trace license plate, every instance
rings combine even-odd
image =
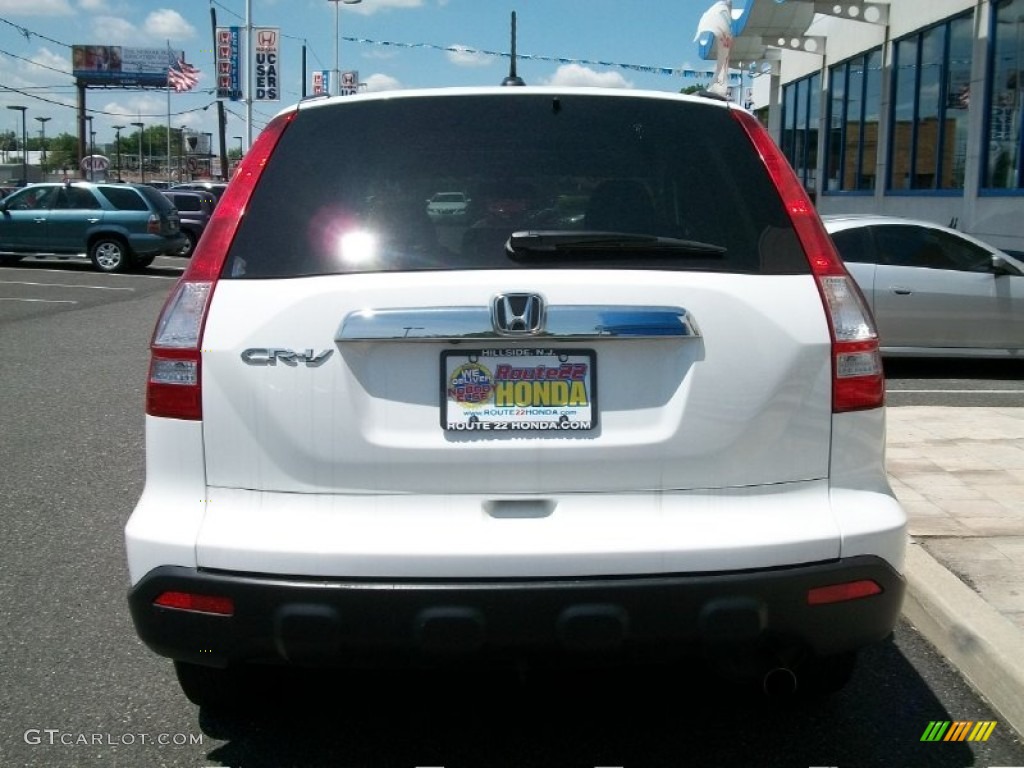
[[[593,430],[597,427],[596,376],[596,355],[594,350],[530,348],[485,348],[472,350],[448,350],[441,353],[441,427],[447,431],[553,431],[568,432]]]

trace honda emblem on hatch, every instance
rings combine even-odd
[[[534,335],[542,331],[544,320],[544,301],[538,294],[526,293],[511,293],[496,295],[492,301],[492,323],[497,333],[508,336],[523,336]]]

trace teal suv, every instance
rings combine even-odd
[[[178,211],[157,189],[144,185],[112,183],[68,182],[34,184],[17,191],[0,201],[0,259],[5,263],[15,262],[25,255],[43,253],[70,254],[87,254],[96,269],[105,272],[120,272],[146,267],[159,255],[177,253],[188,243],[181,229]]]

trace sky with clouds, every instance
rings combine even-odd
[[[700,61],[693,38],[699,18],[714,0],[513,0],[509,4],[487,0],[363,0],[358,4],[340,4],[340,69],[357,71],[366,90],[499,84],[508,70],[510,43],[510,12],[517,11],[519,74],[528,84],[585,85],[677,91],[703,79],[642,71],[634,66],[709,71],[714,63]],[[25,105],[31,132],[39,131],[34,117],[49,117],[46,134],[75,133],[77,96],[71,71],[71,45],[116,45],[145,48],[173,47],[202,72],[195,91],[170,96],[171,125],[216,132],[211,16],[215,10],[218,26],[245,26],[246,0],[51,0],[0,0],[0,129],[21,131],[19,113],[2,109],[10,105]],[[283,36],[280,61],[281,100],[252,105],[253,136],[274,113],[302,98],[302,51],[305,46],[307,94],[312,70],[334,69],[336,5],[328,0],[249,0],[253,25],[279,28]],[[99,143],[113,139],[113,125],[134,122],[166,124],[168,115],[167,91],[89,88],[85,99]],[[246,135],[247,111],[244,102],[227,102],[227,137]]]

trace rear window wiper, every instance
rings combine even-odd
[[[560,230],[516,231],[509,238],[505,246],[508,256],[513,259],[539,259],[575,255],[583,257],[629,252],[653,253],[659,255],[688,255],[708,257],[722,256],[728,251],[725,247],[709,243],[671,237],[620,232]]]

